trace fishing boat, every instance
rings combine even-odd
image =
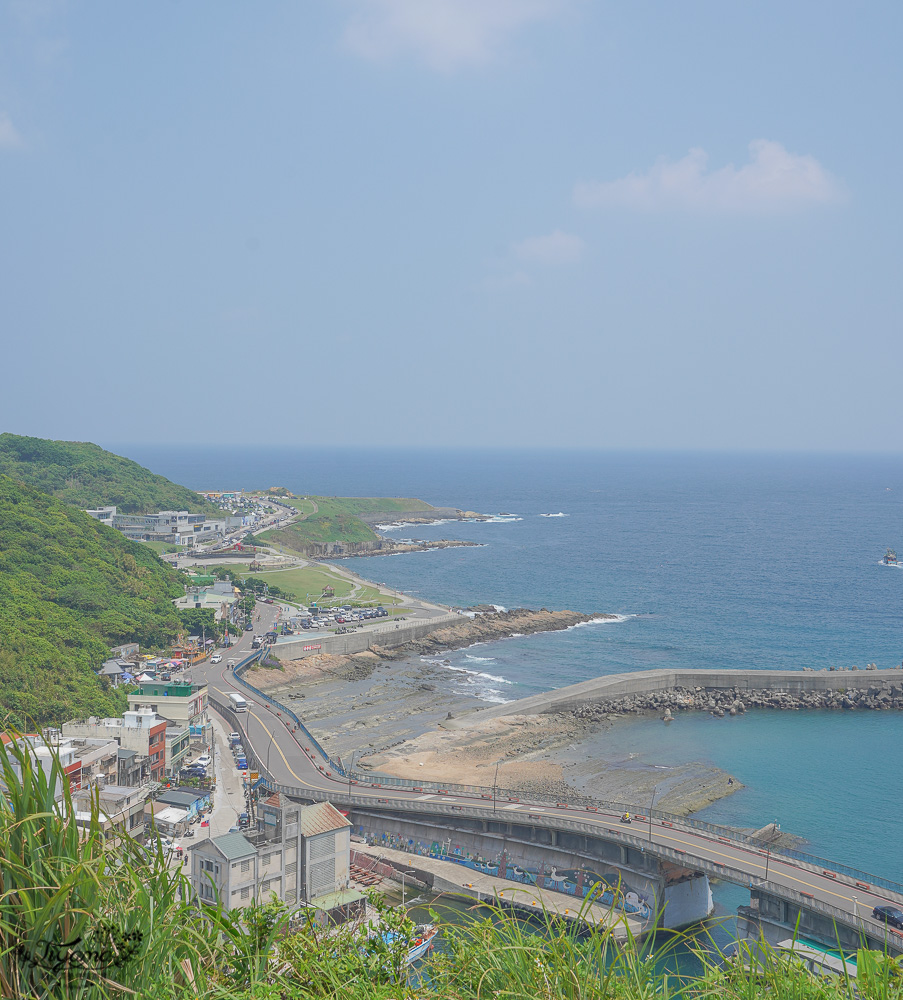
[[[410,964],[424,956],[433,946],[435,937],[438,933],[438,926],[434,924],[421,924],[416,926],[415,930],[415,934],[411,941],[406,962]]]
[[[895,566],[901,564],[894,549],[888,548],[882,560],[885,565],[891,565]]]

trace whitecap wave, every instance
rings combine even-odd
[[[511,514],[509,515],[496,515],[490,516],[481,520],[482,523],[507,523],[524,520],[521,516]]]
[[[609,618],[605,618],[591,619],[585,622],[580,622],[570,626],[566,630],[590,626],[600,624],[614,624],[621,623],[637,616],[632,614],[623,615],[619,614]]]
[[[538,515],[546,518],[555,518],[568,517],[569,515],[563,512],[559,512],[557,513],[542,513]]]
[[[473,662],[495,662],[496,657],[482,657],[465,654],[465,658]]]
[[[464,674],[470,678],[478,678],[508,685],[513,684],[513,682],[503,677],[476,670],[469,669],[465,667],[451,664],[444,664],[445,668],[456,673]]]

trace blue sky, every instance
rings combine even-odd
[[[900,4],[603,2],[584,0],[319,0],[300,3],[82,4],[37,0],[0,6],[0,272],[5,370],[0,427],[19,433],[105,442],[305,443],[899,451],[901,354]]]

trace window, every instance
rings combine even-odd
[[[250,860],[245,860],[241,862],[241,872],[246,873],[250,871]]]
[[[205,871],[212,872],[214,871],[214,862],[205,860],[202,864],[202,866]]]
[[[248,899],[250,896],[250,887],[243,887],[240,891],[240,899]]]
[[[271,854],[263,854],[260,859],[262,867],[269,864],[272,856]]]

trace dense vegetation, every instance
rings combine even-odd
[[[107,451],[92,443],[54,441],[5,433],[0,435],[0,472],[82,509],[114,505],[123,513],[147,513],[162,510],[184,510],[209,513],[212,517],[223,512],[190,490],[153,473],[136,463]]]
[[[77,716],[117,713],[125,707],[124,696],[105,690],[93,671],[109,656],[109,646],[135,640],[149,647],[167,644],[182,626],[171,599],[182,594],[181,575],[163,563],[154,553],[63,502],[0,475],[0,705],[10,721],[22,727],[50,723]]]
[[[54,788],[61,775],[57,762],[49,776],[34,764],[26,747],[14,742],[0,746],[0,881],[0,992],[5,997],[96,1000],[134,996],[155,1000],[185,1000],[204,997],[232,1000],[652,1000],[656,997],[695,1000],[901,1000],[903,987],[901,960],[861,949],[857,957],[857,978],[815,979],[790,957],[746,951],[749,967],[738,961],[722,965],[704,940],[668,935],[671,947],[683,942],[698,954],[693,973],[679,973],[657,936],[619,946],[608,928],[589,935],[542,912],[528,923],[497,907],[484,907],[458,925],[442,924],[444,949],[433,954],[411,978],[402,961],[414,928],[405,913],[373,900],[387,937],[364,926],[347,926],[329,933],[302,918],[289,925],[289,911],[275,899],[228,914],[217,904],[197,904],[180,865],[170,866],[159,847],[143,850],[126,835],[107,841],[100,830],[95,802],[90,821],[80,829],[71,821],[75,810],[64,780],[61,801],[54,801]]]

